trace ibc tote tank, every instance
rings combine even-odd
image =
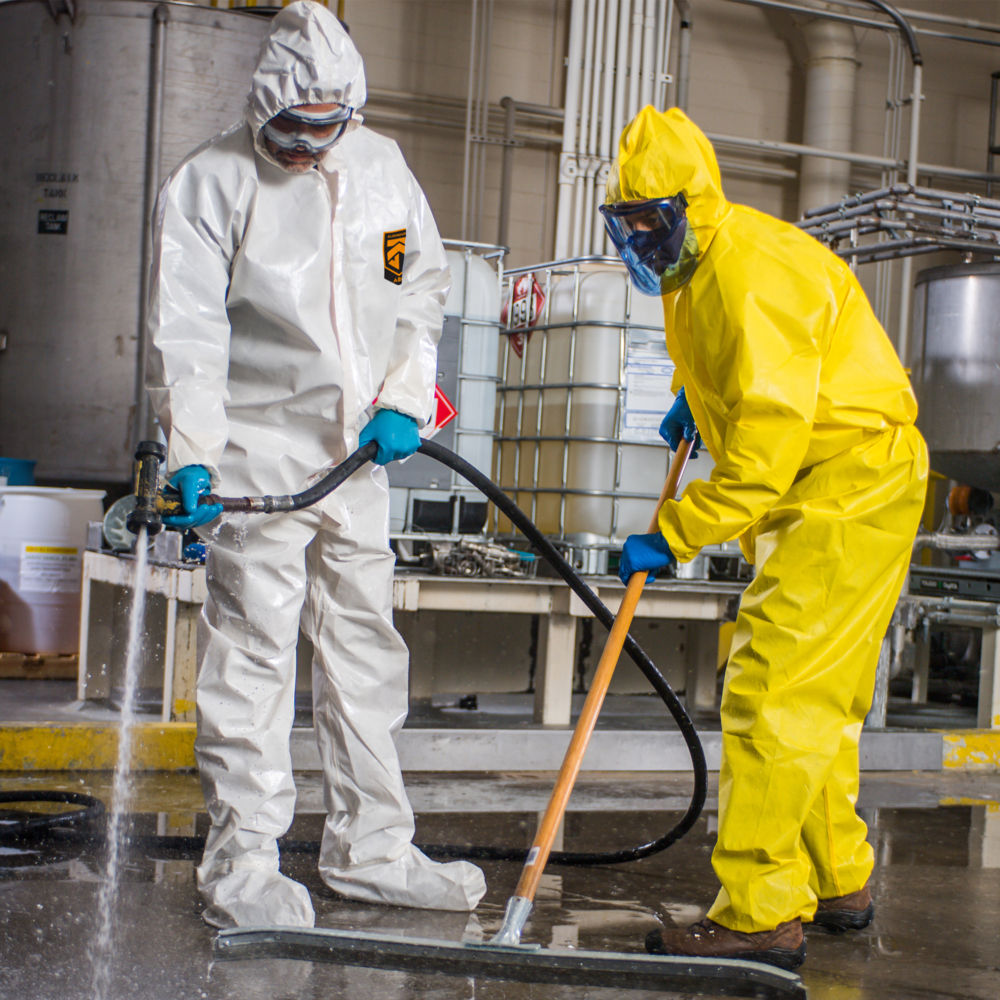
[[[661,298],[641,295],[630,288],[623,266],[602,262],[542,265],[534,273],[546,285],[545,271],[552,271],[546,309],[520,359],[510,347],[505,352],[499,458],[499,479],[546,534],[557,536],[582,547],[621,543],[629,533],[646,532],[666,476],[668,451],[658,434],[659,423],[675,399],[670,388],[674,365],[666,351]],[[709,477],[713,463],[705,451],[690,464],[684,481]],[[509,524],[501,520],[500,532],[509,531]],[[512,282],[517,272],[507,272]]]
[[[458,413],[432,437],[435,442],[452,450],[483,472],[490,473],[493,453],[500,318],[500,294],[497,273],[481,252],[485,250],[498,257],[500,248],[479,247],[480,251],[447,249],[447,256],[451,274],[451,287],[444,309],[444,324],[438,351],[438,389]],[[454,471],[421,454],[391,465],[387,469],[390,486],[390,524],[392,532],[418,532],[476,534],[483,530],[489,506],[483,496]],[[447,247],[463,246],[459,241],[445,240]]]
[[[131,464],[140,318],[140,278],[149,180],[163,179],[190,150],[240,119],[266,19],[245,13],[177,3],[160,4],[143,0],[76,0],[75,4],[14,0],[0,4],[0,86],[7,117],[0,157],[0,453],[39,460],[35,475],[44,480],[127,482]],[[162,143],[157,123],[155,94],[162,94]],[[160,147],[147,175],[147,153]]]

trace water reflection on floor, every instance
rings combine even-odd
[[[873,887],[878,909],[873,927],[841,938],[810,930],[803,976],[814,1000],[928,1000],[939,997],[996,1000],[1000,988],[1000,777],[949,785],[942,776],[868,778],[862,797],[877,856]],[[609,1000],[620,991],[532,985],[379,972],[292,961],[210,962],[211,931],[201,922],[192,861],[154,851],[136,852],[123,875],[121,904],[125,913],[114,995],[131,1000],[281,1000],[297,998],[484,1000]],[[670,851],[642,862],[605,869],[549,868],[524,938],[551,947],[640,952],[643,935],[660,922],[688,923],[703,916],[716,892],[710,861],[717,815],[707,810],[691,833]],[[87,951],[101,870],[98,852],[75,847],[0,847],[0,998],[87,998],[90,979]],[[544,781],[510,776],[499,780],[416,778],[411,782],[419,808],[417,842],[527,845],[533,833]],[[314,856],[288,854],[282,869],[312,890],[319,926],[352,928],[450,940],[491,936],[517,880],[518,865],[485,863],[489,892],[472,916],[353,904],[336,897],[317,879]],[[585,783],[565,824],[565,849],[603,850],[655,838],[677,819],[676,807],[687,783],[675,777],[659,787],[647,776],[635,783],[624,777]],[[202,831],[196,780],[187,775],[149,778],[140,797],[139,827],[145,832],[188,834]],[[0,787],[80,787],[78,777],[52,775],[2,781]],[[314,813],[299,815],[291,834],[303,840],[318,837],[322,819]],[[482,811],[491,803],[504,807],[502,812]],[[307,804],[311,793],[306,780],[302,798]],[[102,778],[86,784],[100,792]],[[624,993],[640,1000],[652,993]]]

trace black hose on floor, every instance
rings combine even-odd
[[[667,849],[691,829],[701,812],[707,795],[707,768],[704,752],[692,720],[661,672],[629,633],[623,647],[649,681],[676,721],[691,757],[694,785],[691,801],[680,821],[663,836],[640,846],[609,852],[551,852],[549,861],[565,865],[608,865],[640,860]],[[418,451],[453,470],[482,492],[521,532],[605,627],[611,629],[615,616],[539,529],[495,483],[464,459],[433,441],[424,441]],[[335,489],[376,455],[377,446],[373,441],[359,449],[308,490],[290,497],[266,498],[270,510],[298,510],[312,505]],[[416,845],[429,856],[524,862],[528,849],[467,845]],[[203,850],[204,837],[137,836],[129,839],[133,845],[188,852]],[[65,827],[75,814],[61,814],[27,822],[33,825],[18,832],[19,823],[0,827],[0,838],[42,834],[56,826]],[[8,793],[0,801],[79,801],[90,798],[72,793]],[[318,853],[318,843],[284,840],[278,843],[284,851]],[[249,499],[223,501],[227,510],[251,509]],[[59,832],[60,836],[79,839],[79,833]],[[77,797],[46,799],[45,795]]]
[[[0,840],[39,836],[56,829],[95,821],[101,818],[106,811],[102,801],[96,797],[77,792],[42,790],[0,791],[0,803],[57,803],[78,805],[84,808],[52,813],[36,813],[28,817],[14,821],[0,821]]]

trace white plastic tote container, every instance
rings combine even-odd
[[[103,518],[103,491],[26,486],[0,488],[0,651],[34,654],[75,654],[78,650],[82,555],[86,541],[87,522]]]

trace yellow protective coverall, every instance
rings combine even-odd
[[[621,200],[686,195],[688,223],[698,240],[699,264],[688,284],[664,297],[666,341],[676,367],[674,390],[682,384],[703,440],[716,463],[711,479],[689,483],[680,502],[666,502],[659,514],[659,527],[679,561],[689,561],[705,546],[737,538],[757,573],[741,600],[722,701],[723,752],[718,840],[712,862],[723,887],[708,916],[731,930],[759,933],[795,918],[812,919],[818,901],[860,890],[874,867],[865,824],[854,812],[859,783],[858,740],[872,697],[879,649],[904,579],[924,502],[928,470],[926,446],[914,425],[917,407],[907,376],[849,267],[810,236],[783,221],[725,200],[713,148],[702,132],[677,108],[663,114],[648,106],[625,128],[618,153]]]

